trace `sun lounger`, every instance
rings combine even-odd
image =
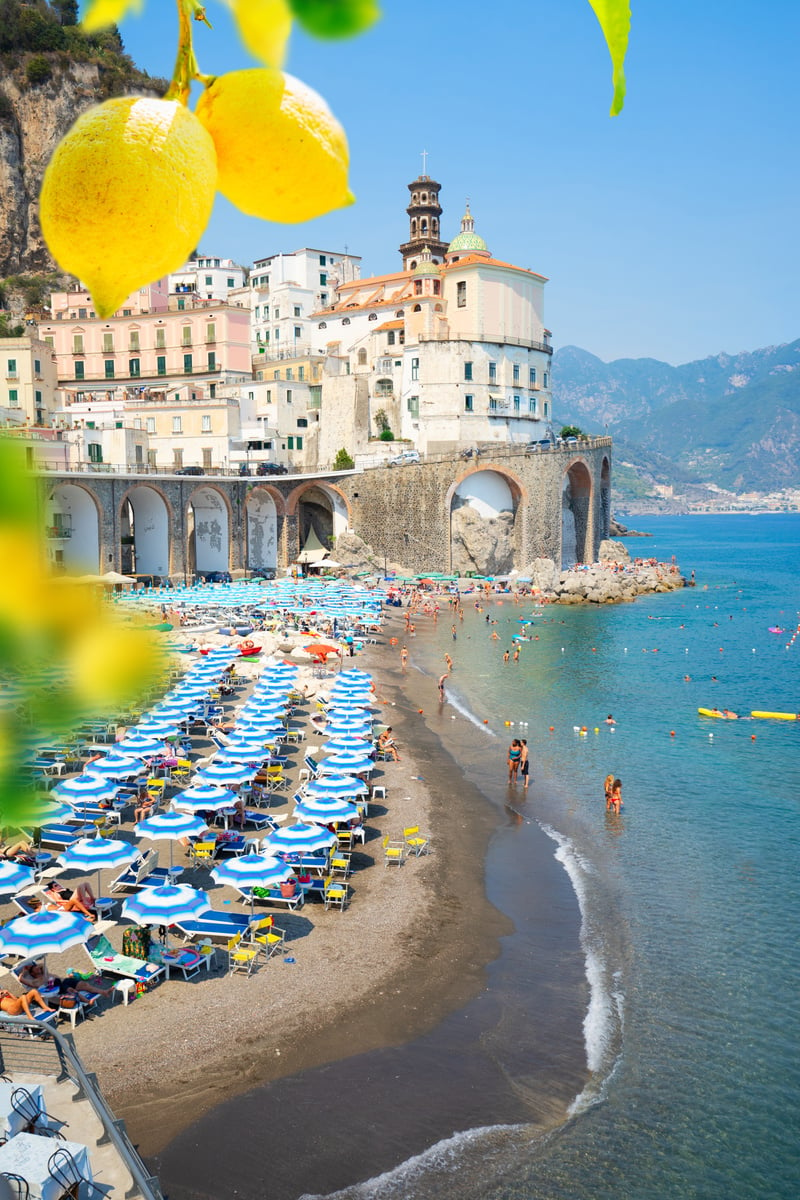
[[[42,827],[40,837],[40,845],[55,846],[62,850],[71,846],[81,837],[93,835],[96,831],[92,824],[81,825],[51,824]]]
[[[208,938],[212,940],[227,941],[239,934],[246,934],[250,921],[249,917],[233,913],[222,912],[210,908],[199,914],[195,919],[176,923],[176,927],[181,930],[187,940],[199,938]]]
[[[153,982],[165,973],[164,966],[159,965],[117,953],[104,935],[90,938],[85,944],[84,948],[95,970],[108,975],[130,979],[148,984]]]
[[[252,895],[253,890],[249,888],[236,889],[247,904],[254,900],[263,904],[276,904],[293,910],[304,905],[305,897],[304,891],[299,886],[291,896],[283,895],[279,886],[267,888],[258,888],[257,893]],[[266,891],[266,895],[259,894]]]
[[[140,859],[136,860],[119,875],[109,886],[109,893],[124,892],[135,892],[146,886],[160,886],[170,883],[170,874],[168,868],[155,866],[159,855],[156,850],[152,849]]]

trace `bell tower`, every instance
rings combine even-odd
[[[407,211],[409,218],[409,240],[400,246],[399,250],[402,257],[404,270],[414,270],[418,264],[424,249],[429,248],[432,261],[436,263],[443,262],[449,245],[440,239],[440,219],[442,211],[439,201],[439,193],[441,185],[424,172],[408,185],[411,196]]]

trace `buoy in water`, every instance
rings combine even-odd
[[[554,728],[551,724],[551,726],[549,726],[549,732],[554,732]]]
[[[675,731],[673,730],[670,731],[670,736],[673,737],[675,737]]]

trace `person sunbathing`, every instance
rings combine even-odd
[[[68,912],[79,912],[92,922],[96,921],[97,917],[80,897],[79,891],[87,898],[86,891],[79,888],[74,892],[53,881],[45,890],[46,907],[51,910],[58,910]]]
[[[7,860],[16,860],[18,856],[24,858],[33,858],[36,852],[36,850],[32,842],[26,838],[19,838],[16,842],[4,843],[0,844],[0,858]]]
[[[400,760],[396,742],[392,735],[392,727],[389,727],[381,733],[378,739],[378,749],[383,752],[389,753],[394,761]]]
[[[19,998],[6,990],[0,990],[0,1011],[12,1016],[24,1015],[30,1019],[35,1019],[31,1010],[31,1003],[34,1002],[47,1013],[57,1011],[46,1003],[35,987]]]

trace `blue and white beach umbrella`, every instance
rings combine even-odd
[[[112,752],[96,760],[91,764],[92,772],[113,779],[125,779],[140,774],[143,768],[141,760],[133,756]]]
[[[24,865],[13,861],[7,860],[0,862],[0,893],[5,895],[17,892],[33,883],[34,875],[33,868]]]
[[[70,802],[105,799],[114,797],[120,789],[110,779],[102,775],[89,773],[85,773],[79,776],[61,781],[53,790],[52,794]]]
[[[351,735],[334,738],[321,744],[319,752],[333,754],[356,752],[363,755],[371,749],[372,744],[370,739]]]
[[[141,720],[133,732],[134,736],[146,738],[156,738],[162,741],[178,737],[180,732],[173,721],[161,721],[154,719]]]
[[[213,760],[208,766],[195,774],[195,780],[202,782],[224,784],[236,786],[250,780],[255,773],[253,768],[246,764],[228,763],[217,763]]]
[[[294,869],[277,857],[254,854],[249,854],[233,858],[215,867],[211,872],[212,878],[220,885],[228,884],[240,889],[251,889],[255,887],[270,887],[289,879],[294,873]],[[251,913],[253,908],[253,896],[251,891],[250,897]]]
[[[351,773],[356,775],[366,772],[372,771],[375,765],[374,761],[362,752],[340,752],[322,761],[319,766],[319,773],[324,775],[331,774]]]
[[[201,784],[191,786],[173,798],[172,803],[173,808],[177,811],[192,813],[206,811],[218,811],[226,807],[230,807],[235,801],[236,797],[234,791],[215,785],[205,785]]]
[[[348,720],[332,722],[325,726],[324,735],[332,738],[341,736],[358,735],[366,737],[370,737],[372,730],[372,721],[364,721],[360,722]]]
[[[237,763],[241,764],[252,763],[260,764],[265,758],[269,756],[269,752],[262,742],[258,741],[226,746],[217,753],[214,758],[214,763]]]
[[[337,842],[336,835],[329,830],[301,823],[297,823],[292,825],[278,828],[270,832],[261,844],[274,854],[305,854],[320,850],[327,850]]]
[[[209,906],[208,896],[204,891],[184,885],[164,885],[153,887],[145,887],[124,902],[122,909],[122,916],[143,925],[163,925],[167,927],[178,922],[193,919]]]
[[[165,748],[162,740],[152,737],[146,737],[131,733],[116,744],[116,748],[125,753],[129,753],[142,758],[150,757],[165,753]]]
[[[198,818],[187,813],[173,812],[167,812],[146,818],[138,823],[135,827],[135,832],[138,836],[145,837],[151,840],[168,840],[170,844],[170,867],[173,861],[173,843],[180,839],[200,836],[207,828],[206,823]]]
[[[353,820],[358,817],[358,809],[356,805],[343,799],[331,799],[323,800],[310,797],[298,802],[295,807],[294,816],[303,821],[321,824],[336,824]]]
[[[44,910],[14,919],[0,931],[0,953],[4,955],[18,955],[24,957],[37,955],[41,956],[61,952],[87,940],[93,929],[92,923],[78,913]]]
[[[363,795],[368,792],[367,784],[362,780],[349,775],[344,775],[340,773],[325,776],[307,781],[304,790],[304,795],[315,797],[342,797]]]
[[[97,871],[98,879],[98,893],[100,893],[100,873],[102,869],[122,866],[133,861],[139,855],[136,847],[120,839],[110,839],[97,836],[90,838],[81,838],[60,855],[57,861],[67,869]]]

